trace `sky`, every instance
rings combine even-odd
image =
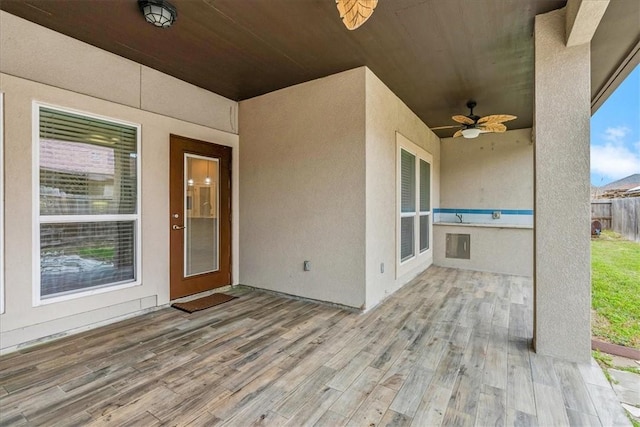
[[[591,185],[602,186],[635,173],[640,173],[640,66],[639,64],[610,96],[591,118]]]

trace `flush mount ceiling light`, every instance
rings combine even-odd
[[[167,1],[163,0],[138,0],[138,5],[144,16],[146,21],[158,27],[167,28],[171,26],[177,19],[177,11],[175,7]]]
[[[461,133],[464,138],[470,139],[475,138],[479,136],[481,132],[481,130],[477,128],[469,128],[461,130]]]

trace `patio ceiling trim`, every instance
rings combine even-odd
[[[606,10],[609,4],[609,0],[570,0],[567,2],[566,27],[566,43],[567,47],[577,46],[591,41]]]
[[[604,103],[609,97],[626,78],[640,63],[640,40],[639,40],[626,58],[622,62],[603,86],[593,97],[591,105],[591,114],[593,115]]]

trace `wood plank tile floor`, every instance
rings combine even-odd
[[[5,356],[0,358],[0,425],[199,425],[384,426],[615,425],[630,425],[598,365],[577,365],[538,355],[530,350],[532,331],[532,282],[527,278],[432,267],[372,310],[364,315],[321,304],[285,298],[261,291],[234,290],[241,298],[192,315],[168,308]]]

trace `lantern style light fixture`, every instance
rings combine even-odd
[[[138,5],[144,16],[146,21],[158,27],[167,28],[171,26],[177,19],[177,9],[172,4],[165,0],[138,0]]]

